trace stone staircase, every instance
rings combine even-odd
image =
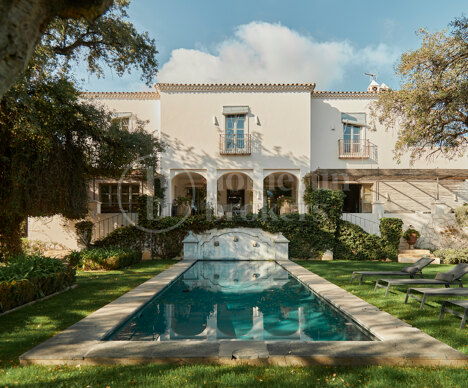
[[[430,264],[440,264],[440,258],[435,257],[430,251],[431,250],[421,249],[400,249],[399,251],[398,258],[398,262],[403,263],[413,263],[415,262],[424,256],[427,256],[431,258],[434,258],[434,261]]]

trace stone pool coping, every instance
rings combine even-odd
[[[447,345],[357,297],[290,260],[275,260],[295,277],[327,301],[353,319],[376,337],[378,341],[323,341],[311,342],[289,341],[241,341],[223,340],[208,342],[190,340],[161,342],[145,341],[101,341],[104,337],[120,325],[165,287],[176,279],[197,261],[184,259],[63,331],[20,356],[20,364],[61,364],[78,365],[165,363],[187,364],[196,363],[209,363],[228,364],[245,363],[257,365],[384,365],[417,366],[468,366],[468,357]]]

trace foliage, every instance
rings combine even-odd
[[[62,271],[63,265],[60,260],[53,258],[49,258],[37,255],[31,256],[22,254],[13,256],[7,264],[0,266],[0,282],[6,282],[17,281],[27,279],[31,279],[35,277],[44,276]]]
[[[202,216],[192,216],[185,219],[177,217],[163,217],[147,223],[142,226],[153,231],[164,231],[159,233],[147,233],[133,226],[118,228],[103,239],[94,243],[98,247],[116,246],[141,250],[147,244],[151,246],[153,256],[166,259],[176,257],[181,253],[183,246],[182,241],[190,230],[196,233],[212,229],[217,229],[237,227],[258,228],[273,233],[282,233],[289,241],[289,257],[294,258],[318,258],[328,249],[333,250],[335,258],[344,258],[356,260],[395,259],[397,255],[397,248],[377,236],[368,234],[359,227],[349,223],[340,221],[336,238],[335,233],[323,228],[313,215],[307,215],[291,214],[284,217],[272,217],[267,213],[247,218],[238,217],[231,220],[224,218],[206,218]]]
[[[468,263],[468,248],[464,248],[458,249],[448,248],[450,249],[440,249],[433,252],[434,256],[439,257],[443,263],[448,264]]]
[[[334,253],[334,257],[339,259],[356,260],[380,260],[385,259],[396,260],[398,253],[398,248],[388,241],[375,235],[367,233],[360,227],[347,221],[340,221],[338,226],[336,244]]]
[[[48,242],[37,240],[33,240],[26,238],[22,238],[21,241],[22,246],[22,250],[25,254],[30,255],[42,255],[45,251],[50,250],[65,250],[66,248],[62,244],[54,242]]]
[[[140,262],[142,256],[141,251],[137,251],[113,247],[106,248],[95,248],[85,249],[78,252],[76,251],[72,252],[68,258],[70,265],[77,263],[78,266],[85,270],[112,270],[122,268]]]
[[[412,228],[408,228],[405,232],[404,231],[403,238],[408,241],[414,234],[418,239],[420,236],[420,232]]]
[[[190,198],[182,196],[179,195],[176,199],[176,203],[178,206],[187,205],[190,203]]]
[[[12,258],[7,265],[0,266],[0,312],[9,310],[13,308],[61,290],[69,286],[74,282],[75,276],[75,270],[68,267],[64,267],[60,260],[39,256],[18,255]]]
[[[289,248],[290,256],[298,258],[319,257],[325,250],[333,248],[333,234],[322,230],[312,215],[291,214],[285,217],[272,217],[266,214],[262,216],[251,215],[251,218],[236,217],[232,219],[197,216],[191,216],[186,218],[174,217],[163,217],[142,225],[148,229],[160,232],[147,234],[136,227],[131,226],[118,228],[100,241],[95,242],[95,246],[116,246],[135,249],[141,249],[148,243],[152,248],[153,256],[166,259],[178,256],[182,250],[182,241],[191,229],[195,233],[213,229],[217,229],[237,227],[258,228],[273,233],[282,232],[285,237],[290,240]]]
[[[68,218],[83,218],[87,212],[87,181],[91,176],[102,175],[111,177],[119,176],[129,163],[140,156],[153,155],[152,158],[145,159],[145,163],[156,164],[156,153],[160,149],[157,139],[144,131],[142,126],[132,133],[119,129],[116,125],[111,126],[108,114],[90,103],[80,100],[78,91],[68,79],[55,77],[43,79],[30,78],[26,77],[6,93],[0,103],[0,199],[0,249],[7,254],[20,250],[20,223],[28,216],[49,216],[59,213]]]
[[[390,244],[398,249],[401,238],[403,234],[403,221],[398,218],[381,218],[380,222],[379,227],[381,234],[382,239],[387,240]]]
[[[400,129],[395,151],[398,158],[409,149],[413,161],[425,155],[429,157],[438,153],[448,157],[453,157],[462,153],[468,143],[467,137],[468,131],[468,17],[462,17],[451,23],[452,33],[442,32],[431,33],[422,29],[418,31],[422,39],[421,48],[403,54],[397,67],[397,72],[404,80],[400,91],[380,92],[378,100],[372,109],[373,115],[378,117],[379,121],[389,127],[399,125]]]
[[[103,64],[107,65],[120,77],[126,73],[130,73],[133,67],[139,69],[142,73],[141,77],[149,86],[153,82],[157,69],[158,64],[156,58],[157,52],[154,39],[150,38],[147,32],[139,33],[129,19],[127,11],[131,0],[114,0],[112,5],[107,12],[95,19],[55,19],[46,30],[40,44],[36,50],[36,61],[44,64],[52,71],[59,69],[63,71],[69,71],[72,63],[86,63],[88,72],[96,74],[98,77],[103,75]]]
[[[89,246],[90,243],[92,238],[93,227],[94,225],[92,221],[80,221],[75,224],[75,229],[78,236],[82,242],[85,246]]]
[[[138,209],[138,223],[140,224],[156,219],[158,216],[158,208],[160,201],[156,196],[141,195],[137,197]],[[151,212],[148,206],[149,204],[152,208]]]
[[[468,204],[465,203],[463,206],[460,206],[455,209],[455,215],[457,222],[459,226],[464,227],[468,226]]]
[[[84,18],[91,20],[101,15],[113,4],[113,0],[88,0],[84,1],[62,0],[48,0],[46,6],[39,0],[18,1],[0,0],[0,23],[3,27],[0,31],[0,66],[0,99],[25,68],[33,53],[34,49],[48,25],[55,17],[66,18]]]
[[[309,212],[317,217],[318,221],[322,223],[326,228],[332,232],[336,230],[339,220],[341,219],[343,206],[345,195],[341,190],[317,189],[310,183],[309,175],[304,176],[304,182],[306,186],[304,196],[304,201],[306,205],[309,205]]]
[[[145,122],[137,120],[135,129],[127,132],[111,121],[111,115],[102,108],[82,99],[69,73],[73,63],[85,58],[89,73],[101,75],[103,64],[111,67],[119,76],[135,67],[139,67],[146,81],[151,82],[156,72],[156,47],[146,33],[138,33],[135,28],[127,19],[128,0],[116,0],[105,14],[95,19],[55,20],[48,26],[31,62],[23,75],[0,101],[0,253],[6,256],[21,250],[19,227],[27,216],[48,216],[59,214],[72,219],[83,218],[87,210],[87,179],[97,176],[119,177],[126,168],[138,158],[143,157],[133,168],[155,167],[157,162],[156,153],[161,150],[158,140],[144,130]]]

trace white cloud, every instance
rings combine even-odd
[[[399,51],[384,44],[373,47],[355,48],[349,41],[332,41],[318,42],[313,37],[302,35],[291,29],[280,24],[273,24],[262,22],[253,22],[236,28],[233,37],[222,42],[212,51],[205,49],[177,49],[173,51],[169,60],[160,70],[158,78],[159,82],[269,82],[273,83],[292,82],[316,82],[323,89],[339,83],[345,75],[347,68],[358,65],[365,71],[389,72],[398,56]]]

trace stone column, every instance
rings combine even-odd
[[[447,205],[443,202],[439,200],[437,200],[431,203],[431,210],[432,218],[441,218],[445,217],[445,214],[447,209]]]
[[[253,176],[253,212],[256,213],[262,208],[263,208],[263,201],[264,203],[263,193],[264,189],[263,184],[263,171],[259,171],[255,170]]]
[[[215,216],[217,213],[217,204],[218,200],[217,195],[217,177],[216,170],[208,170],[207,173],[207,199],[206,197],[207,205],[210,206],[213,210]]]
[[[88,209],[90,216],[90,217],[94,219],[98,214],[101,214],[101,202],[97,200],[92,200],[88,201]]]
[[[385,202],[380,200],[374,200],[372,204],[372,213],[376,215],[378,219],[380,219],[385,216],[384,215],[385,211],[384,206]]]

